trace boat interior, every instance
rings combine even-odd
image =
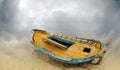
[[[101,52],[102,48],[101,46],[102,46],[100,42],[97,41],[92,39],[78,38],[70,37],[55,35],[50,35],[52,34],[45,32],[47,31],[39,30],[34,30],[33,33],[33,40],[32,44],[33,43],[35,47],[38,46],[43,48],[51,53],[53,53],[55,55],[63,57],[72,58],[78,59],[81,58],[81,59],[84,58],[88,58],[93,56]]]

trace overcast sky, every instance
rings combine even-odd
[[[9,37],[11,36],[9,35],[18,37],[20,36],[29,35],[31,30],[37,28],[46,30],[51,32],[64,33],[75,34],[73,33],[83,34],[104,35],[108,35],[110,34],[119,36],[120,30],[120,1],[118,0],[56,0],[14,0],[0,0],[0,33],[1,37]]]
[[[103,64],[97,67],[95,66],[95,70],[96,70],[96,68],[104,70],[120,70],[120,43],[120,0],[0,0],[0,62],[2,67],[5,67],[2,69],[0,68],[1,70],[8,69],[8,68],[12,69],[12,67],[16,69],[22,69],[19,67],[24,67],[27,69],[34,68],[39,69],[39,67],[44,69],[43,65],[47,65],[48,68],[55,68],[53,67],[48,65],[52,65],[50,64],[45,64],[45,62],[40,63],[36,63],[36,60],[37,56],[34,58],[32,57],[36,55],[31,55],[33,51],[33,46],[31,43],[32,35],[31,30],[34,29],[40,29],[48,31],[53,33],[66,34],[73,35],[86,38],[91,38],[99,40],[105,43],[108,42],[110,47],[109,48],[105,57]],[[39,62],[40,58],[38,58],[38,62]],[[90,68],[92,67],[94,68],[92,65]],[[58,66],[56,67],[61,67],[59,66]]]

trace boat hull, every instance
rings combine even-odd
[[[36,46],[36,49],[45,54],[53,58],[54,59],[64,63],[73,64],[77,64],[81,63],[90,62],[90,61],[95,59],[95,58],[99,57],[99,54],[91,57],[89,58],[82,59],[78,59],[68,58],[62,57],[55,55],[52,53],[48,51],[43,48],[39,47],[41,46]]]
[[[89,62],[95,61],[96,58],[98,58],[98,61],[95,63],[100,63],[106,51],[106,45],[100,41],[92,39],[78,38],[70,38],[57,35],[51,35],[45,31],[41,30],[33,30],[33,38],[32,36],[33,40],[32,43],[35,47],[38,50],[44,53],[45,54],[46,54],[56,60],[60,61],[64,63],[75,64]]]

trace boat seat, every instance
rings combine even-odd
[[[72,44],[73,46],[74,42],[69,40],[64,40],[66,39],[59,38],[55,36],[49,36],[48,38],[54,41],[67,47],[68,49]]]

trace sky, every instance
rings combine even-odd
[[[19,1],[15,0],[11,1],[7,0],[1,0],[0,3],[0,33],[5,33],[3,32],[11,33],[15,33],[16,37],[20,32],[21,35],[21,31],[23,33],[28,33],[33,29],[41,29],[53,32],[64,33],[70,33],[86,34],[90,34],[97,35],[95,34],[105,35],[103,34],[108,35],[112,33],[113,35],[117,35],[118,36],[120,32],[119,30],[120,28],[119,20],[120,16],[120,1],[118,0],[105,0],[107,1],[101,0],[96,0],[98,1],[93,0],[89,1],[90,0],[57,0],[59,1],[53,0],[21,0]]]
[[[32,29],[40,29],[45,30],[49,32],[63,34],[72,34],[75,36],[91,38],[98,39],[104,42],[110,42],[112,46],[112,51],[116,51],[115,55],[116,54],[120,55],[118,53],[120,49],[119,47],[120,45],[119,43],[120,39],[120,0],[11,0],[0,0],[0,43],[1,43],[0,47],[3,49],[6,49],[2,46],[8,44],[18,45],[20,44],[24,45],[24,42],[30,42],[31,40],[32,32],[31,34]],[[10,49],[9,47],[8,51]]]

